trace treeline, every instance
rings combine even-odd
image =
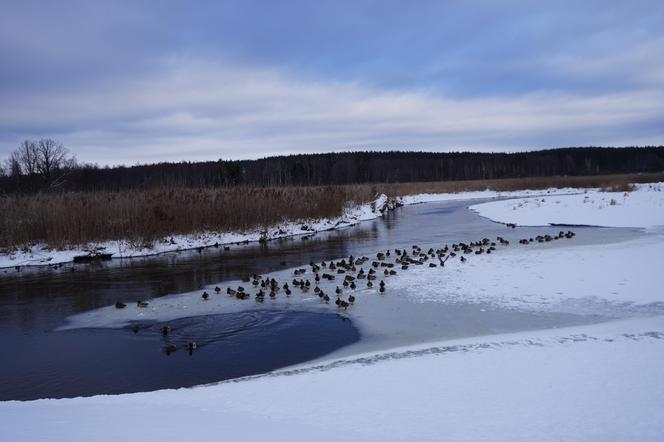
[[[254,160],[162,163],[124,167],[101,168],[89,165],[70,167],[58,181],[57,189],[71,191],[113,191],[134,189],[187,188],[214,188],[240,185],[244,186],[267,187],[340,185],[344,184],[484,180],[511,178],[646,173],[664,171],[664,146],[652,147],[605,148],[599,147],[565,148],[515,153],[485,153],[457,152],[445,153],[392,151],[388,152],[351,152],[278,156]],[[35,190],[34,181],[29,174],[11,173],[0,178],[0,189],[5,193],[28,193]]]

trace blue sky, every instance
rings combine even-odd
[[[13,2],[0,0],[0,158],[5,157],[24,138],[54,137],[84,160],[103,164],[258,157],[275,154],[356,149],[489,150],[519,150],[559,146],[664,144],[664,4],[660,1],[558,1],[554,2],[470,1],[375,2],[371,1],[217,1],[103,2],[83,1]]]

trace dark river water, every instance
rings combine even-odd
[[[437,245],[500,235],[510,240],[560,231],[555,227],[520,228],[513,230],[480,217],[466,209],[467,202],[421,204],[401,208],[383,218],[342,230],[319,233],[307,238],[298,237],[258,244],[206,249],[200,253],[192,251],[92,264],[69,264],[60,269],[41,268],[0,270],[0,347],[4,355],[0,367],[0,400],[64,397],[185,387],[259,373],[317,358],[360,340],[359,332],[348,319],[336,314],[276,310],[265,310],[187,318],[169,322],[173,330],[166,338],[159,331],[161,324],[146,323],[123,329],[83,329],[55,331],[70,315],[112,304],[119,299],[129,302],[198,289],[206,285],[239,279],[251,273],[264,273],[302,264],[351,255],[367,255],[386,248]],[[636,231],[629,229],[575,228],[578,242],[596,243],[634,236]],[[163,350],[169,345],[181,346],[193,340],[200,346],[191,354],[182,348],[169,355]]]

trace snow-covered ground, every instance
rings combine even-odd
[[[384,212],[388,199],[385,195],[380,195],[374,202],[354,207],[349,207],[341,217],[332,219],[301,220],[270,227],[264,230],[259,229],[241,232],[203,232],[187,235],[173,235],[155,242],[150,248],[136,246],[127,241],[106,241],[63,249],[50,248],[45,244],[39,244],[6,253],[0,253],[0,268],[59,264],[73,261],[74,257],[100,253],[109,254],[116,258],[122,258],[146,256],[176,251],[188,250],[197,248],[259,241],[263,236],[268,240],[300,235],[309,235],[317,232],[348,227],[362,222],[380,217]],[[512,192],[496,192],[491,190],[443,194],[426,194],[407,196],[400,199],[400,203],[406,205],[427,202],[461,200],[500,197],[517,197],[541,195],[556,195],[579,192],[580,189],[550,189],[539,191],[527,190]]]
[[[87,398],[0,403],[0,440],[180,440],[184,438],[227,438],[241,440],[455,440],[664,440],[664,385],[661,372],[664,361],[664,293],[659,279],[664,219],[649,215],[644,205],[628,202],[645,200],[656,213],[664,198],[658,186],[642,187],[610,207],[639,210],[629,225],[651,227],[634,238],[600,245],[584,243],[582,234],[545,243],[498,245],[494,254],[467,255],[467,263],[451,258],[444,267],[414,266],[388,278],[385,296],[363,286],[354,292],[358,300],[347,312],[362,333],[362,341],[317,361],[263,375],[195,388]],[[178,317],[271,306],[332,311],[337,307],[321,303],[313,293],[300,293],[259,304],[227,297],[225,289],[240,282],[224,283],[222,294],[203,302],[200,291],[151,299],[149,307],[118,310],[111,306],[72,317],[67,327],[118,326],[136,319],[167,320]],[[569,327],[562,321],[559,328],[453,339],[445,338],[446,308],[472,304],[501,311],[600,314],[599,323]],[[583,195],[548,196],[543,199],[561,198],[556,209],[538,215],[542,225],[559,222],[547,216],[560,216],[564,223],[601,225],[602,220],[624,219],[622,214],[607,218],[605,206],[594,203],[587,222],[575,222],[587,195],[597,200],[608,195],[591,191]],[[510,208],[511,222],[528,224],[529,211]],[[293,268],[264,276],[291,281]],[[322,286],[331,296],[340,279]],[[421,199],[435,201],[433,195]]]
[[[476,338],[395,349],[389,352],[365,354],[324,364],[304,366],[252,378],[196,388],[87,398],[0,403],[0,439],[10,441],[172,441],[213,439],[290,441],[323,440],[381,441],[388,440],[597,441],[616,440],[661,441],[664,434],[664,386],[661,369],[664,358],[664,319],[658,317],[573,328]]]
[[[664,225],[664,183],[652,183],[648,184],[636,184],[633,192],[603,192],[596,189],[589,189],[580,194],[531,197],[500,201],[494,201],[471,206],[472,210],[483,216],[498,222],[515,224],[525,226],[538,226],[552,224],[585,225],[613,227],[642,227],[646,228]]]

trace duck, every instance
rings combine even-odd
[[[465,262],[468,260],[463,256],[460,257],[461,262]]]
[[[209,295],[205,290],[201,296],[203,300],[208,300],[209,296]]]
[[[340,287],[338,286],[337,285],[335,292],[338,295],[342,293],[342,291]]]
[[[356,298],[354,297],[356,296],[350,295],[348,299],[348,302],[351,304],[353,304]]]
[[[137,307],[142,308],[147,308],[149,304],[148,303],[143,301],[139,300],[137,302]]]
[[[115,308],[118,309],[124,309],[126,306],[126,304],[122,302],[118,301],[115,304]]]
[[[171,327],[169,326],[164,326],[160,329],[163,336],[167,336],[171,331]]]
[[[368,288],[372,288],[373,286],[373,284],[371,280],[368,280],[367,282],[367,286]]]
[[[221,292],[221,288],[217,286],[214,289],[215,293],[218,294]]]
[[[164,351],[167,356],[170,356],[170,354],[176,351],[177,351],[177,346],[170,344],[164,348]]]

